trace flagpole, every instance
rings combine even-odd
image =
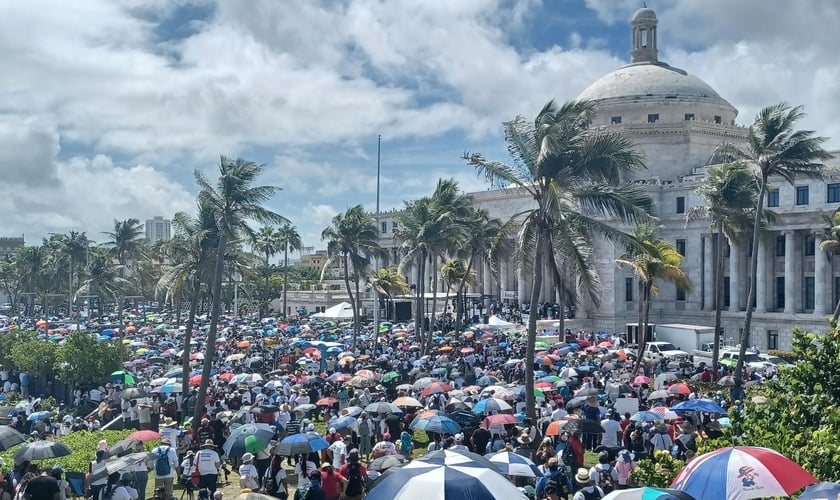
[[[381,156],[381,133],[377,137],[377,164],[376,187],[376,209],[377,231],[381,231],[381,222],[379,221],[380,209],[380,178]],[[374,347],[373,345],[374,358],[378,349],[379,329],[379,318],[380,314],[379,305],[379,295],[376,287],[373,287],[374,311]],[[378,274],[379,268],[379,257],[377,253],[374,259],[374,272]]]

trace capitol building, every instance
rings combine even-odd
[[[693,290],[684,294],[672,284],[660,282],[660,294],[652,298],[650,323],[681,323],[714,326],[713,276],[716,244],[707,220],[686,221],[686,211],[704,202],[695,190],[703,183],[705,171],[715,148],[725,142],[744,144],[747,129],[734,123],[739,111],[700,78],[658,60],[658,20],[653,10],[644,7],[633,15],[631,62],[589,85],[577,98],[593,101],[596,107],[593,126],[622,131],[643,152],[647,169],[639,172],[635,181],[643,185],[652,199],[662,238],[669,239],[684,256],[683,268],[693,284]],[[793,186],[779,179],[772,181],[765,204],[779,216],[774,226],[768,227],[759,244],[756,303],[750,342],[762,349],[790,349],[794,326],[817,332],[827,331],[827,321],[840,295],[840,256],[827,256],[819,249],[824,223],[820,214],[840,208],[840,176],[831,173],[825,180],[798,179]],[[581,292],[573,327],[598,331],[625,332],[627,323],[637,322],[638,290],[635,276],[614,263],[623,250],[605,241],[596,241],[597,266],[601,281],[600,304],[597,308]],[[725,339],[737,339],[743,326],[749,281],[750,232],[725,251],[722,325]],[[530,270],[518,273],[512,262],[503,266],[497,279],[486,264],[477,264],[478,282],[469,292],[518,303],[528,302]],[[501,189],[470,193],[475,204],[488,210],[491,216],[504,220],[532,206],[534,201],[515,190]],[[393,239],[393,214],[380,214],[381,245],[389,249],[389,258],[379,265],[397,264],[402,256]],[[545,273],[540,301],[558,302],[557,290],[549,273]],[[416,269],[408,282],[417,283]]]

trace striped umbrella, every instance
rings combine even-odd
[[[537,466],[530,460],[526,457],[510,452],[504,451],[486,455],[486,458],[497,466],[501,470],[503,474],[513,476],[537,478],[544,476]]]

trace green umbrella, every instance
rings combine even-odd
[[[379,333],[386,333],[390,332],[391,328],[387,326],[380,326],[379,331]]]
[[[132,385],[136,383],[134,376],[130,373],[122,370],[113,372],[110,376],[112,380],[116,383],[120,383],[125,384]]]
[[[538,398],[544,398],[546,397],[542,390],[538,389],[535,388],[533,391],[534,392],[534,396]]]
[[[549,346],[546,342],[538,341],[540,342],[535,342],[535,348],[540,348],[545,349],[549,348]]]
[[[400,376],[401,375],[397,372],[393,371],[385,374],[380,378],[380,382],[385,383],[387,383],[399,378]]]
[[[256,454],[260,451],[265,448],[265,444],[260,441],[255,435],[249,435],[244,438],[245,451],[249,453]]]

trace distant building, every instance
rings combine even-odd
[[[328,260],[328,253],[324,250],[319,250],[308,254],[302,254],[301,257],[299,266],[301,270],[319,273],[321,272]],[[325,278],[335,277],[339,277],[343,276],[343,270],[342,263],[335,259],[330,265],[325,274]]]
[[[24,246],[24,237],[23,236],[19,237],[0,237],[0,259],[14,253],[20,248]]]
[[[146,240],[150,243],[154,243],[171,239],[171,222],[169,219],[165,219],[161,216],[156,216],[151,219],[147,219],[145,222],[145,234]]]

